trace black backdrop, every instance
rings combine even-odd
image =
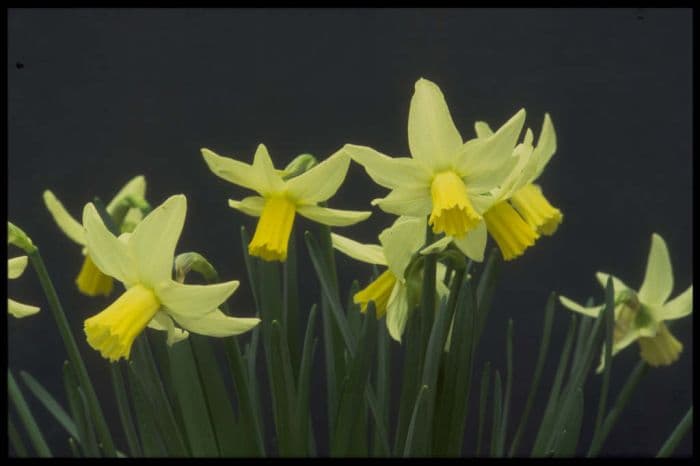
[[[593,275],[596,270],[610,271],[636,287],[641,283],[652,231],[660,233],[668,243],[676,279],[674,296],[692,282],[691,10],[606,9],[590,10],[13,10],[8,11],[8,207],[9,219],[25,229],[40,247],[79,337],[82,319],[102,309],[108,301],[80,296],[72,284],[81,264],[80,250],[59,232],[42,204],[41,191],[50,187],[76,216],[95,194],[107,199],[134,174],[146,175],[149,199],[154,205],[180,191],[188,196],[188,215],[178,251],[196,250],[213,259],[224,279],[240,279],[243,285],[230,302],[240,315],[250,314],[253,306],[240,254],[238,225],[254,226],[254,220],[228,208],[225,201],[248,193],[211,175],[198,152],[202,146],[249,161],[257,144],[264,141],[279,166],[307,150],[323,159],[347,142],[369,145],[394,156],[408,155],[406,128],[409,103],[415,80],[424,76],[440,85],[463,137],[473,137],[473,121],[480,119],[498,125],[522,106],[528,110],[528,123],[538,134],[544,111],[551,112],[560,148],[540,180],[550,200],[564,211],[565,221],[555,236],[543,239],[517,261],[505,264],[478,358],[503,370],[506,318],[515,318],[515,381],[511,410],[520,414],[536,356],[545,301],[552,290],[582,301],[588,296],[603,298]],[[690,405],[692,393],[692,317],[677,322],[672,331],[686,346],[677,364],[650,371],[609,440],[605,452],[618,455],[653,455]],[[8,319],[9,365],[15,371],[28,370],[64,402],[60,373],[65,353],[36,279],[30,273],[10,285],[12,297],[43,306],[42,314],[22,320]],[[387,191],[374,185],[359,166],[352,165],[345,185],[331,202],[332,207],[362,209]],[[105,362],[81,340],[80,345],[122,446]],[[391,219],[377,209],[368,221],[343,232],[369,242]],[[635,345],[616,356],[613,386],[616,391],[639,356]],[[346,290],[354,277],[366,282],[370,269],[341,258],[341,284]],[[52,445],[65,444],[65,433],[30,399]],[[557,309],[552,348],[561,346],[568,321],[568,311]],[[543,409],[556,360],[553,350],[535,410]],[[302,283],[304,305],[320,299],[314,278]],[[587,387],[587,407],[596,406],[599,379],[593,376]],[[321,440],[324,405],[312,406]],[[692,439],[686,438],[677,453],[692,454]],[[316,367],[321,378],[323,362],[318,354]],[[307,261],[301,264],[310,277],[313,273]],[[317,401],[326,393],[319,382]],[[297,231],[312,224],[301,221]]]

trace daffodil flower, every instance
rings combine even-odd
[[[424,245],[426,225],[425,219],[418,218],[400,217],[392,226],[384,230],[379,236],[380,245],[361,243],[331,232],[332,244],[336,249],[354,259],[364,262],[389,267],[366,287],[355,294],[353,298],[354,303],[361,305],[361,312],[365,312],[370,301],[374,302],[376,317],[380,318],[385,315],[387,328],[393,340],[400,341],[408,318],[409,304],[406,280],[404,275],[414,253]],[[449,291],[441,280],[445,272],[443,264],[438,264],[436,287],[439,295],[445,296]]]
[[[213,173],[230,182],[255,191],[260,195],[247,197],[240,201],[229,200],[229,206],[251,216],[260,217],[253,237],[249,245],[249,253],[268,261],[285,261],[287,256],[288,243],[296,213],[316,222],[331,226],[345,226],[354,224],[366,219],[372,212],[331,209],[317,205],[336,193],[345,178],[350,160],[341,150],[324,161],[299,175],[287,180],[283,179],[283,171],[276,170],[265,146],[261,143],[257,148],[252,165],[229,158],[220,156],[207,149],[201,150],[205,161]]]
[[[87,252],[85,232],[82,225],[70,215],[63,205],[49,189],[43,192],[44,203],[58,226],[66,235],[71,240],[83,247],[82,252],[85,257],[79,274],[76,279],[77,288],[84,294],[90,296],[102,295],[107,296],[112,293],[113,285],[112,278],[100,272]],[[130,197],[137,200],[144,200],[146,185],[144,176],[137,176],[128,182],[109,203],[106,208],[107,212],[113,219],[118,209],[123,208],[125,200]],[[134,207],[125,209],[124,217],[120,223],[122,232],[131,232],[142,217],[142,213],[140,209]]]
[[[171,197],[145,217],[136,227],[132,233],[122,233],[118,239],[107,229],[93,204],[86,204],[83,213],[83,222],[88,251],[96,267],[103,273],[123,283],[126,289],[122,295],[102,312],[84,321],[84,328],[89,345],[111,361],[129,357],[133,341],[147,327],[167,331],[169,345],[186,337],[188,333],[174,327],[173,320],[190,332],[217,337],[235,335],[247,331],[259,323],[259,318],[237,318],[226,316],[218,308],[239,286],[238,280],[212,285],[190,285],[173,281],[172,274],[175,248],[183,227],[186,211],[186,199],[184,195],[176,195]]]
[[[8,298],[8,313],[17,318],[20,318],[35,314],[40,311],[39,307],[24,304]],[[8,260],[8,279],[14,279],[19,278],[24,272],[28,263],[28,256],[20,256]]]
[[[516,167],[501,185],[493,189],[490,193],[495,202],[484,212],[483,217],[487,229],[498,245],[505,260],[511,260],[523,254],[526,249],[534,244],[541,234],[552,235],[563,220],[563,216],[559,209],[554,208],[543,195],[540,187],[533,183],[540,175],[556,150],[556,137],[550,116],[546,113],[537,146],[533,148],[533,132],[528,128],[523,142],[516,147],[513,154],[517,161]],[[485,122],[477,122],[475,126],[478,138],[491,138],[494,134]]]
[[[419,79],[415,85],[415,91],[410,106],[408,124],[408,141],[412,158],[392,158],[367,147],[347,144],[344,149],[353,159],[364,167],[370,177],[378,184],[392,190],[386,197],[371,202],[386,212],[398,215],[421,217],[429,215],[429,223],[435,233],[444,233],[465,244],[467,249],[483,252],[486,242],[486,233],[481,214],[496,201],[493,197],[484,195],[503,183],[516,164],[517,159],[511,156],[524,123],[525,111],[521,109],[493,135],[464,142],[452,119],[444,97],[437,85],[425,79]]]
[[[673,286],[673,274],[668,249],[662,237],[653,233],[644,281],[638,291],[634,290],[619,279],[612,276],[615,304],[614,316],[615,320],[612,354],[614,355],[634,342],[639,341],[641,358],[652,366],[669,365],[677,360],[683,346],[670,332],[664,321],[682,318],[692,313],[692,285],[681,294],[669,301]],[[596,318],[605,305],[585,307],[561,295],[559,300],[565,308]],[[605,287],[610,275],[600,272],[595,275],[601,286]],[[598,372],[603,370],[604,361],[602,359]]]

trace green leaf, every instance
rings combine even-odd
[[[670,457],[672,455],[678,444],[683,438],[687,432],[691,429],[693,422],[693,407],[691,406],[680,422],[663,445],[657,454],[657,457],[662,458]]]
[[[28,455],[26,447],[23,442],[19,433],[16,428],[14,424],[8,416],[8,436],[12,447],[16,456],[19,457],[27,457]]]
[[[293,366],[293,372],[295,378],[299,373],[299,366],[301,359],[300,326],[299,305],[299,289],[297,271],[297,259],[296,236],[294,232],[290,235],[287,259],[283,266],[283,314],[282,325],[286,330],[286,339],[288,343],[290,356]]]
[[[478,317],[475,334],[477,337],[475,344],[477,344],[486,322],[487,315],[491,307],[491,303],[495,290],[500,272],[500,253],[497,248],[492,248],[480,278],[476,293],[477,313]]]
[[[299,432],[299,441],[302,448],[308,445],[309,425],[309,411],[311,367],[313,362],[317,341],[315,337],[315,323],[317,312],[317,308],[315,304],[310,309],[304,341],[297,385],[297,404],[295,417],[297,421]]]
[[[66,431],[71,437],[78,438],[78,432],[75,424],[68,414],[45,388],[33,377],[28,373],[24,371],[20,371],[20,375],[24,382],[33,394]]]
[[[387,457],[391,455],[391,448],[389,442],[389,438],[386,426],[386,420],[382,411],[381,405],[378,406],[377,400],[372,391],[370,386],[368,384],[366,391],[366,397],[370,411],[373,417],[375,425],[374,456],[380,456]]]
[[[428,386],[422,386],[418,393],[412,413],[410,422],[408,428],[404,450],[403,457],[409,457],[412,455],[415,429],[421,414],[424,412],[425,402],[426,397],[429,390]]]
[[[525,428],[534,400],[536,392],[537,393],[542,372],[548,351],[551,334],[556,298],[555,293],[551,293],[545,308],[545,312],[543,328],[543,332],[534,373],[531,385],[528,394],[525,407],[512,442],[509,452],[509,457],[513,457],[516,453],[520,440]]]
[[[603,311],[605,323],[604,370],[597,414],[595,424],[593,437],[594,439],[600,435],[603,420],[605,414],[611,374],[612,354],[614,327],[614,310],[615,306],[614,299],[614,293],[612,277],[609,277],[607,282],[605,291],[606,305]]]
[[[487,409],[489,386],[491,376],[490,373],[490,362],[486,362],[482,372],[480,390],[478,424],[476,447],[476,457],[480,456],[482,442],[484,429],[484,425]]]
[[[506,350],[507,366],[506,385],[503,404],[503,417],[500,425],[499,440],[497,447],[498,456],[502,457],[504,453],[507,430],[510,400],[512,388],[513,356],[513,320],[509,318],[507,330]]]
[[[501,376],[498,370],[495,371],[495,378],[493,400],[493,415],[491,437],[491,446],[490,453],[491,457],[498,457],[502,456],[501,446],[503,443],[501,435],[502,409],[502,405],[503,401]]]
[[[575,455],[577,445],[580,433],[584,406],[583,389],[579,387],[575,389],[573,397],[573,408],[568,411],[563,423],[560,431],[555,432],[555,438],[553,444],[552,452],[554,457],[571,457]]]
[[[376,426],[374,440],[374,455],[388,456],[392,454],[389,442],[388,428],[391,384],[390,381],[390,359],[389,336],[385,325],[378,322],[377,345],[376,388],[377,395],[375,400],[368,400],[370,408],[375,418]]]
[[[144,384],[133,366],[133,361],[127,364],[127,379],[129,388],[134,404],[134,412],[136,416],[136,424],[138,429],[143,455],[146,457],[161,457],[169,454],[165,447],[156,422],[158,415],[144,388]]]
[[[300,443],[298,436],[299,432],[295,422],[295,403],[297,399],[289,352],[284,332],[279,321],[275,320],[271,324],[272,337],[271,366],[273,388],[277,405],[277,412],[279,416],[277,420],[279,448],[280,455],[285,456],[292,455],[296,456],[303,455],[306,450],[306,444]]]
[[[50,450],[39,427],[36,422],[10,370],[8,368],[8,390],[10,398],[20,419],[24,425],[25,429],[29,436],[30,441],[37,455],[41,457],[51,457],[52,455]]]
[[[132,457],[142,456],[134,423],[125,387],[124,379],[121,372],[121,364],[110,364],[110,373],[115,394],[121,422],[126,436],[129,452]]]
[[[63,380],[71,415],[76,424],[79,435],[77,439],[80,443],[83,456],[92,457],[99,457],[99,448],[92,427],[92,423],[89,422],[89,416],[85,409],[78,384],[70,363],[66,361],[63,367]]]

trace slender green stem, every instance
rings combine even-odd
[[[119,364],[110,364],[110,373],[115,394],[120,417],[126,437],[130,455],[135,457],[141,456],[141,452],[135,427],[131,413],[123,378]]]
[[[51,452],[21,392],[10,370],[8,368],[8,387],[9,395],[21,420],[24,425],[30,440],[37,454],[41,457],[52,457]]]
[[[670,457],[680,441],[682,440],[685,435],[692,426],[693,422],[693,409],[692,405],[688,411],[658,452],[657,457],[663,458]]]
[[[604,309],[605,329],[604,362],[605,366],[602,383],[601,392],[599,400],[598,411],[596,417],[593,438],[595,438],[600,435],[600,431],[604,417],[609,389],[611,372],[614,322],[614,295],[612,279],[610,276],[606,285],[606,306]]]
[[[12,421],[8,415],[8,434],[11,445],[17,457],[27,457],[28,455],[26,447],[23,442],[19,433],[17,429]]]
[[[100,441],[105,454],[112,457],[117,455],[109,428],[104,418],[103,412],[81,356],[64,311],[38,248],[28,254],[49,303],[50,308],[62,338],[72,366],[75,370],[80,386],[84,390]]]

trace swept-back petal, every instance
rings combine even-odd
[[[613,284],[613,289],[615,294],[625,290],[633,290],[621,280],[614,276],[612,276]],[[606,273],[600,272],[596,272],[596,278],[599,283],[601,287],[606,288],[608,278],[610,275]]]
[[[413,254],[419,250],[425,243],[426,231],[426,218],[399,217],[394,224],[380,233],[379,238],[389,268],[396,277],[403,278],[405,270],[409,263]]]
[[[144,176],[140,175],[133,178],[119,191],[106,207],[107,212],[111,215],[119,204],[125,199],[130,196],[137,198],[142,198],[145,196],[146,186],[146,181]]]
[[[371,211],[357,211],[333,209],[312,205],[306,205],[297,207],[297,212],[301,215],[309,219],[322,224],[330,226],[346,226],[355,224],[364,220],[371,215]]]
[[[205,285],[184,284],[172,280],[159,284],[155,290],[158,298],[167,311],[172,316],[179,322],[181,318],[197,318],[206,314],[219,307],[239,286],[239,281],[231,281],[217,284]]]
[[[28,256],[20,256],[8,260],[8,279],[15,279],[21,276],[26,268],[28,261]]]
[[[186,214],[187,204],[186,197],[181,194],[172,196],[155,209],[138,224],[132,233],[128,243],[129,249],[137,264],[140,281],[151,286],[156,286],[159,282],[171,280],[175,248],[183,227]]]
[[[8,298],[8,313],[12,315],[17,318],[20,318],[35,314],[40,311],[39,307],[29,305],[18,302]]]
[[[402,337],[408,317],[409,307],[405,285],[397,281],[393,289],[388,302],[386,312],[386,323],[387,329],[391,337],[396,341],[401,342]]]
[[[260,189],[255,189],[265,196],[283,192],[286,186],[278,170],[275,170],[274,165],[265,144],[259,144],[257,148],[252,166],[256,172],[257,176],[261,183]]]
[[[245,197],[242,201],[229,200],[228,205],[232,208],[236,209],[250,216],[259,217],[262,213],[264,207],[265,201],[264,197],[256,196]]]
[[[202,148],[201,153],[210,170],[216,175],[225,180],[237,185],[254,190],[263,195],[260,189],[264,186],[264,181],[253,166],[228,157],[221,156],[206,148]]]
[[[189,332],[176,327],[173,321],[165,311],[159,311],[147,325],[150,328],[161,331],[167,331],[167,338],[166,343],[170,346],[180,341],[185,339],[189,336]]]
[[[643,303],[658,304],[663,304],[671,294],[673,286],[673,273],[666,243],[660,235],[653,233],[652,240],[646,270],[644,281],[639,291],[639,298]]]
[[[567,308],[571,310],[591,317],[596,318],[600,312],[604,307],[604,305],[601,305],[589,307],[585,307],[569,299],[564,296],[559,296],[559,300],[562,305]]]
[[[176,315],[175,320],[183,327],[194,333],[215,337],[223,337],[241,334],[251,329],[260,323],[260,318],[245,318],[231,317],[226,315],[216,308],[215,310],[201,316],[186,316]]]
[[[379,206],[383,211],[397,215],[404,216],[427,216],[432,211],[432,198],[429,186],[418,188],[397,188],[390,192],[386,197],[373,200],[370,204]]]
[[[340,150],[307,171],[287,181],[287,189],[290,196],[299,204],[315,204],[326,200],[335,194],[340,187],[346,176],[350,161],[350,157],[344,151]]]
[[[485,222],[481,221],[475,228],[462,237],[453,238],[454,243],[460,250],[464,254],[471,259],[477,262],[482,262],[484,258],[484,253],[487,241],[487,230]]]
[[[469,191],[486,192],[501,184],[517,163],[517,157],[513,157],[513,152],[525,121],[525,110],[521,109],[491,136],[469,140],[461,147],[456,164],[456,168],[460,175],[464,177],[465,183]]]
[[[339,251],[356,260],[372,264],[383,265],[387,265],[385,256],[381,246],[374,244],[363,244],[346,237],[339,235],[335,233],[331,233],[331,236],[333,247]]]
[[[453,121],[443,94],[436,84],[428,80],[421,78],[415,83],[415,91],[410,104],[408,126],[409,147],[413,158],[420,160],[430,167],[440,170],[448,169],[456,162],[455,158],[463,142],[462,138]]]
[[[693,286],[691,286],[675,298],[664,305],[661,312],[661,316],[663,320],[677,319],[688,315],[692,313],[693,303]]]
[[[486,138],[492,135],[493,132],[488,123],[481,121],[477,121],[474,126],[477,138]]]
[[[550,115],[545,113],[543,124],[537,143],[537,145],[533,152],[533,157],[538,163],[531,180],[528,181],[530,182],[534,181],[542,172],[549,161],[556,151],[557,146],[556,135]]]
[[[59,228],[73,241],[80,245],[85,246],[86,244],[85,232],[83,226],[69,214],[63,205],[49,189],[43,192],[43,199],[46,206]]]
[[[87,248],[92,261],[103,273],[120,281],[128,287],[138,280],[138,271],[136,265],[129,252],[127,245],[116,237],[107,229],[93,204],[88,202],[83,211],[83,224],[86,232]]]
[[[346,144],[343,149],[353,160],[364,167],[367,173],[376,183],[389,189],[402,188],[407,188],[411,189],[424,187],[429,189],[432,172],[425,164],[417,160],[405,157],[401,158],[393,158],[383,154],[369,147]]]

